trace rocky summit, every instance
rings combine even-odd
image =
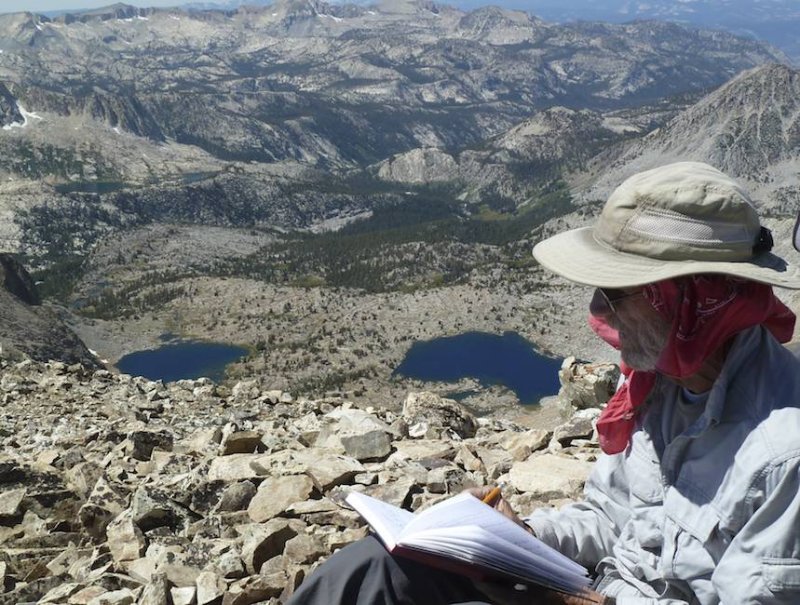
[[[597,451],[591,423],[614,388],[619,371],[612,365],[582,365],[569,358],[561,369],[562,392],[553,405],[563,411],[563,419],[551,429],[535,428],[506,419],[477,417],[454,401],[424,392],[408,393],[400,412],[354,404],[342,398],[300,399],[252,380],[224,388],[204,379],[167,384],[59,362],[10,361],[0,360],[0,604],[17,605],[28,603],[184,605],[281,603],[327,555],[368,533],[363,520],[342,502],[349,491],[358,490],[415,511],[469,487],[505,482],[504,494],[519,511],[561,503],[578,495]]]

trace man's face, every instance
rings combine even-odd
[[[604,318],[610,327],[618,331],[620,342],[620,354],[623,361],[634,370],[650,371],[655,370],[657,362],[668,341],[671,326],[652,306],[643,294],[643,289],[639,287],[613,291],[605,290],[606,296],[598,288],[594,294],[590,307],[592,314]],[[607,303],[611,300],[611,306]]]

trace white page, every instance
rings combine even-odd
[[[478,565],[553,588],[574,592],[588,585],[588,573],[586,569],[543,543],[501,513],[467,493],[463,493],[416,514],[358,492],[350,492],[346,501],[360,513],[391,551],[398,544],[412,549],[440,555]]]
[[[491,534],[554,563],[572,570],[576,573],[586,574],[586,569],[559,552],[546,545],[501,513],[468,493],[463,493],[438,504],[416,516],[405,526],[400,537],[401,543],[403,537],[430,529],[476,525],[482,528]]]
[[[389,550],[394,548],[403,529],[414,517],[414,513],[353,490],[345,499],[369,524],[378,535]]]
[[[551,560],[539,556],[531,551],[498,539],[484,528],[473,525],[447,528],[431,529],[414,534],[413,538],[408,538],[409,544],[401,539],[399,544],[431,552],[444,554],[513,575],[528,581],[532,581],[555,588],[570,591],[585,587],[589,584],[588,574],[585,568],[577,565],[577,570],[571,567],[565,567]]]

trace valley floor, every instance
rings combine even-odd
[[[614,359],[614,352],[602,347],[582,322],[588,291],[554,285],[526,294],[514,294],[506,289],[484,288],[469,284],[404,293],[400,292],[372,294],[350,289],[281,287],[254,280],[203,277],[182,280],[180,284],[188,294],[136,319],[98,320],[73,317],[73,326],[90,348],[112,363],[129,352],[158,346],[161,334],[168,332],[189,338],[252,346],[254,354],[230,370],[233,378],[259,377],[265,386],[299,393],[340,391],[351,397],[385,401],[400,401],[411,388],[420,388],[420,383],[391,375],[414,342],[472,331],[499,333],[514,331],[528,339],[543,351],[558,356],[576,355],[586,358]],[[514,394],[500,387],[480,391],[464,403],[482,412],[497,406],[510,407],[518,404]],[[443,393],[477,386],[464,381],[460,384],[428,384],[424,387]]]

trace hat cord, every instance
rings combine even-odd
[[[753,254],[756,255],[772,251],[774,243],[771,231],[767,227],[761,226],[758,238],[753,247]]]

